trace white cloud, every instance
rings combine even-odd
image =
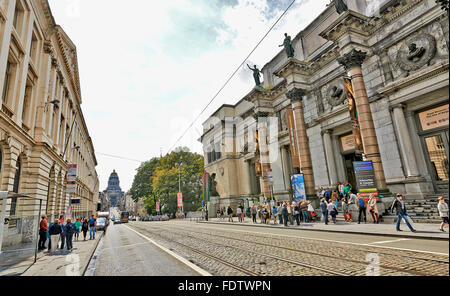
[[[61,25],[77,46],[83,99],[82,107],[96,151],[136,159],[146,160],[159,155],[161,146],[165,153],[262,37],[282,12],[280,8],[267,19],[268,8],[274,5],[267,0],[239,0],[236,6],[221,6],[220,10],[209,1],[178,0],[162,1],[134,0],[130,1],[114,0],[50,0],[50,4],[57,23]],[[285,31],[293,37],[324,10],[330,0],[310,0],[298,2],[249,59],[261,67],[279,52]],[[252,74],[242,69],[179,144],[201,153],[201,145],[197,141],[202,131],[201,124],[209,115],[224,103],[234,104],[253,88]],[[130,188],[138,163],[97,155],[101,190],[105,189],[109,175],[114,168],[118,172],[123,191]]]

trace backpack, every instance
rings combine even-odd
[[[359,208],[360,207],[364,207],[364,202],[363,198],[360,198],[358,201]]]
[[[88,230],[88,222],[83,222],[82,226],[82,230]]]

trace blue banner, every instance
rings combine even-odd
[[[291,175],[291,182],[293,190],[293,199],[297,204],[298,202],[306,200],[306,194],[305,187],[304,178],[303,174],[297,174],[295,175]]]

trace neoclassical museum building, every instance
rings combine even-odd
[[[377,189],[386,202],[393,193],[403,193],[407,199],[430,199],[442,194],[448,197],[449,115],[449,25],[448,13],[436,0],[388,0],[384,1],[344,0],[347,9],[338,12],[334,4],[327,7],[314,21],[292,38],[294,54],[291,58],[282,50],[261,68],[264,79],[261,85],[252,89],[236,105],[223,105],[203,123],[203,134],[201,138],[205,155],[205,169],[210,175],[214,175],[220,197],[212,199],[211,206],[222,207],[271,196],[280,201],[292,199],[291,173],[303,173],[307,198],[316,199],[318,187],[335,187],[338,182],[350,182],[356,190],[354,160],[372,161]],[[250,147],[257,140],[260,147],[264,142],[269,148],[259,153]],[[353,100],[349,100],[345,79],[349,79]]]
[[[20,232],[23,225],[19,220],[25,215],[36,215],[42,200],[42,213],[46,213],[51,218],[57,215],[66,213],[72,198],[76,211],[88,213],[96,210],[99,183],[96,168],[97,163],[92,142],[83,115],[76,47],[61,27],[56,24],[47,0],[1,0],[0,5],[0,93],[1,97],[0,116],[0,191],[10,192],[6,205],[0,201],[1,206],[0,211],[6,212],[9,223],[4,229],[4,235],[11,235]],[[77,165],[76,177],[68,190],[68,165]]]

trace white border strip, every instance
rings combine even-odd
[[[158,244],[154,241],[146,236],[133,229],[126,225],[122,225],[129,229],[145,239],[154,245],[180,261],[198,273],[203,276],[212,276],[211,274],[194,264],[182,257],[178,255],[166,248]]]
[[[362,246],[368,246],[372,247],[389,249],[416,252],[430,254],[449,256],[449,254],[447,253],[443,253],[427,251],[400,248],[384,246],[373,246],[372,243],[363,244],[361,243],[347,242],[332,240],[323,239],[307,237],[281,234],[272,233],[268,233],[245,230],[241,230],[226,228],[217,228],[217,227],[213,229],[215,229],[230,230],[240,232],[250,233],[254,233],[266,235],[268,234],[278,236],[282,236],[287,237],[304,239],[320,241],[347,244]],[[364,235],[362,234],[352,234],[355,235]],[[211,224],[204,224],[207,225],[213,225]],[[213,224],[216,225],[218,224]],[[277,228],[272,228],[275,229]],[[340,234],[342,233],[337,233]]]

